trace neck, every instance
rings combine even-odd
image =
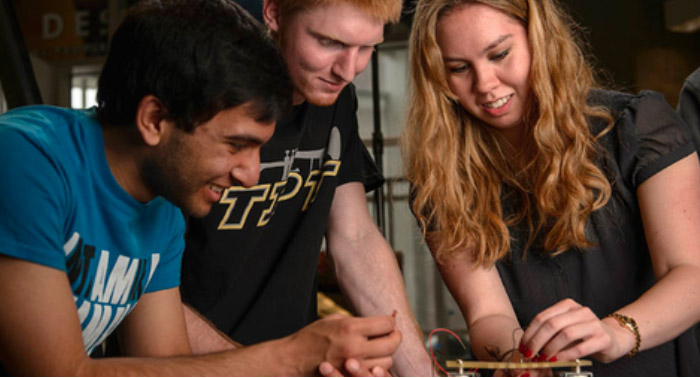
[[[524,123],[523,126],[504,130],[497,130],[497,142],[504,160],[510,167],[514,173],[519,172],[524,169],[526,169],[534,154],[534,145],[532,141],[528,139],[528,128]]]
[[[527,128],[524,124],[513,128],[497,130],[501,137],[503,149],[506,154],[514,156],[520,154],[524,147],[525,143]]]
[[[105,152],[108,164],[112,174],[120,186],[131,196],[138,201],[144,203],[150,201],[155,197],[146,186],[141,176],[139,168],[139,164],[142,154],[139,150],[139,142],[136,137],[138,132],[129,128],[114,126],[104,126],[103,129]]]

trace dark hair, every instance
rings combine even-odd
[[[251,102],[252,115],[258,122],[272,122],[281,118],[291,109],[292,87],[285,64],[278,47],[260,24],[238,5],[229,0],[144,0],[131,8],[114,35],[106,61],[99,79],[97,99],[98,105],[97,113],[101,124],[120,125],[133,125],[138,105],[144,96],[151,94],[161,100],[169,113],[165,116],[180,128],[189,131],[212,118],[220,111]]]

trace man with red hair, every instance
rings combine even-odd
[[[399,21],[402,0],[264,0],[262,12],[263,19],[282,50],[294,87],[292,115],[279,122],[273,139],[261,149],[261,174],[259,184],[249,189],[238,187],[221,188],[223,196],[207,219],[190,221],[183,265],[182,301],[190,306],[186,310],[192,345],[204,351],[231,348],[230,338],[245,345],[288,335],[316,319],[316,269],[323,238],[341,288],[358,315],[387,315],[397,310],[397,323],[404,340],[395,358],[395,374],[416,376],[431,375],[430,361],[423,345],[421,334],[407,300],[401,274],[392,249],[373,223],[368,211],[365,192],[380,186],[383,182],[359,137],[356,113],[357,101],[351,81],[366,68],[375,46],[382,42],[385,23]],[[216,333],[195,311],[202,315],[226,336]]]

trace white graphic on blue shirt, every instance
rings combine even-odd
[[[150,259],[138,259],[103,250],[99,251],[93,246],[84,244],[80,234],[76,232],[64,245],[64,251],[67,257],[66,268],[81,324],[84,344],[88,354],[107,337],[119,324],[130,311],[144,292],[160,260],[160,254],[152,254]]]

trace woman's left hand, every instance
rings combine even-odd
[[[610,362],[615,360],[625,353],[618,340],[621,336],[627,338],[623,344],[627,344],[632,334],[625,335],[624,330],[616,324],[616,320],[608,318],[600,319],[588,308],[571,299],[565,299],[539,313],[528,326],[522,338],[519,350],[525,357],[530,358],[534,361],[569,361],[588,356],[602,362]]]

